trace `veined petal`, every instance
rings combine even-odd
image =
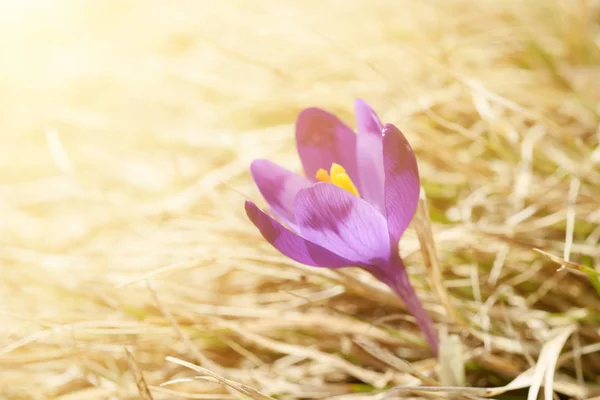
[[[253,202],[246,201],[245,205],[246,213],[249,218],[259,230],[264,238],[283,254],[288,257],[298,262],[311,266],[333,268],[337,268],[347,266],[351,266],[352,262],[341,257],[322,247],[299,236],[287,229],[282,225],[259,209]]]
[[[357,183],[359,178],[357,174],[356,157],[356,135],[352,130],[333,114],[318,108],[309,108],[304,110],[299,114],[296,124],[296,140],[298,152],[307,178],[314,182],[317,171],[321,168],[328,170],[334,162],[343,166],[352,180]]]
[[[396,245],[411,221],[418,205],[420,186],[419,174],[415,156],[408,142],[404,136],[394,125],[386,124],[383,130],[383,152],[385,179],[384,191],[386,214],[391,239]]]
[[[390,245],[386,221],[383,215],[366,201],[330,183],[317,183],[309,188],[300,190],[295,200],[295,214],[300,233],[303,237],[360,266],[370,266],[374,260],[387,260],[390,256]]]
[[[252,162],[250,169],[253,178],[259,190],[277,218],[296,231],[296,224],[293,210],[295,197],[299,190],[310,186],[311,184],[307,179],[296,173],[290,171],[270,161],[260,159]]]
[[[384,172],[382,148],[382,135],[383,125],[374,110],[363,100],[355,100],[355,112],[357,123],[357,163],[360,182],[360,193],[362,197],[377,208],[381,213],[385,214],[384,189]]]

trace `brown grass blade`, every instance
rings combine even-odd
[[[145,380],[143,373],[139,367],[134,357],[128,349],[124,347],[128,362],[136,384],[138,391],[141,400],[154,400],[153,397]]]
[[[418,236],[424,263],[428,273],[429,281],[433,287],[435,295],[450,317],[459,322],[461,318],[452,304],[448,293],[445,287],[442,269],[438,259],[431,223],[427,206],[425,192],[421,190],[419,203],[417,209],[414,219],[414,225]]]
[[[199,373],[210,377],[232,389],[255,400],[277,400],[272,397],[266,395],[246,385],[223,378],[207,369],[201,367],[183,360],[168,356],[166,360],[182,366],[193,370]]]

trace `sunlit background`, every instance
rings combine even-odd
[[[200,374],[164,359],[169,355],[202,366],[220,376],[278,398],[347,398],[357,391],[372,399],[381,388],[427,382],[381,355],[384,348],[436,382],[436,364],[419,344],[420,336],[388,290],[357,270],[344,275],[302,267],[284,258],[265,243],[243,214],[243,199],[261,200],[247,172],[251,159],[269,158],[293,169],[300,166],[294,150],[293,124],[298,111],[311,105],[329,109],[353,126],[352,104],[356,97],[370,102],[384,120],[400,126],[415,149],[429,206],[438,257],[449,293],[466,320],[454,322],[432,292],[416,235],[410,229],[401,244],[416,289],[439,326],[462,336],[469,386],[501,386],[533,365],[555,329],[584,324],[567,343],[555,390],[572,397],[587,398],[598,394],[597,325],[591,311],[599,308],[600,301],[586,277],[556,270],[559,266],[531,250],[535,247],[593,268],[599,266],[600,134],[597,128],[600,98],[599,5],[598,1],[334,0],[320,1],[0,0],[0,320],[0,399],[234,399],[236,391],[212,380],[184,380]],[[372,328],[384,317],[400,314],[389,330]],[[376,344],[378,352],[356,345],[357,338]]]

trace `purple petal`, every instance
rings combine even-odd
[[[399,255],[394,254],[390,263],[386,266],[375,271],[371,269],[371,271],[376,277],[389,286],[404,303],[408,311],[415,319],[435,355],[437,356],[439,339],[430,317],[417,296],[410,282],[403,262]]]
[[[390,243],[385,218],[374,207],[364,200],[348,192],[329,183],[317,183],[307,189],[303,189],[298,192],[295,203],[295,213],[300,232],[303,237],[326,248],[344,258],[352,261],[357,265],[367,266],[373,264],[374,260],[388,260],[390,256]]]
[[[355,111],[357,123],[357,161],[360,185],[359,190],[361,197],[376,207],[381,213],[385,214],[384,187],[384,172],[382,148],[382,133],[383,127],[381,122],[375,112],[367,103],[362,100],[355,100]]]
[[[378,137],[382,136],[383,125],[374,110],[370,106],[370,105],[363,100],[357,99],[355,102],[355,112],[357,123],[357,128],[358,134],[367,134],[372,135]]]
[[[353,263],[345,259],[316,244],[304,239],[287,229],[282,225],[259,209],[253,202],[246,201],[245,205],[246,213],[249,218],[259,230],[265,239],[284,255],[298,262],[311,266],[333,268],[337,268],[347,266],[351,266]]]
[[[343,166],[352,180],[357,184],[358,180],[356,161],[356,136],[352,130],[334,115],[318,108],[309,108],[304,110],[299,114],[296,124],[296,141],[299,154],[307,178],[314,182],[316,173],[321,168],[328,170],[333,162]]]
[[[307,179],[298,174],[285,169],[277,164],[267,160],[254,160],[250,167],[252,176],[259,190],[277,218],[279,219],[291,228],[295,230],[296,226],[293,209],[295,197],[299,190],[310,186],[311,184]]]
[[[396,244],[411,221],[418,205],[420,186],[418,169],[416,159],[411,147],[405,137],[394,125],[386,124],[383,130],[383,147],[385,182],[385,206],[391,240]]]

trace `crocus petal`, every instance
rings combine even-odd
[[[311,266],[333,268],[337,268],[352,265],[352,262],[343,258],[316,244],[306,240],[285,228],[285,227],[262,211],[252,202],[246,200],[245,207],[246,213],[249,218],[259,230],[264,238],[279,251],[286,256],[298,262]]]
[[[355,102],[355,112],[357,123],[357,128],[358,134],[363,134],[372,135],[377,137],[381,137],[382,133],[383,125],[374,110],[370,106],[370,105],[363,100],[357,99]]]
[[[385,180],[384,190],[386,214],[391,240],[396,244],[411,221],[417,208],[420,188],[419,174],[416,159],[411,147],[405,137],[394,125],[386,124],[383,130],[383,148]]]
[[[277,164],[267,160],[259,160],[252,161],[250,169],[253,178],[259,190],[277,218],[296,231],[296,225],[293,210],[295,197],[299,190],[310,186],[311,184],[307,179],[298,174],[285,169]]]
[[[295,214],[300,233],[304,238],[320,245],[344,258],[352,261],[358,266],[370,266],[375,260],[390,259],[390,245],[385,217],[366,201],[348,192],[329,183],[317,183],[309,188],[300,190],[295,200]]]
[[[359,178],[357,174],[356,157],[356,136],[352,130],[334,115],[319,108],[309,108],[304,110],[299,114],[296,124],[296,140],[298,152],[307,178],[314,182],[316,173],[321,168],[328,170],[334,162],[344,167],[352,180],[357,184]]]
[[[384,171],[382,149],[382,132],[383,126],[380,120],[374,111],[367,103],[362,100],[355,100],[355,112],[357,123],[357,161],[360,185],[359,191],[362,198],[363,198],[373,205],[381,212],[385,214],[384,189]]]

